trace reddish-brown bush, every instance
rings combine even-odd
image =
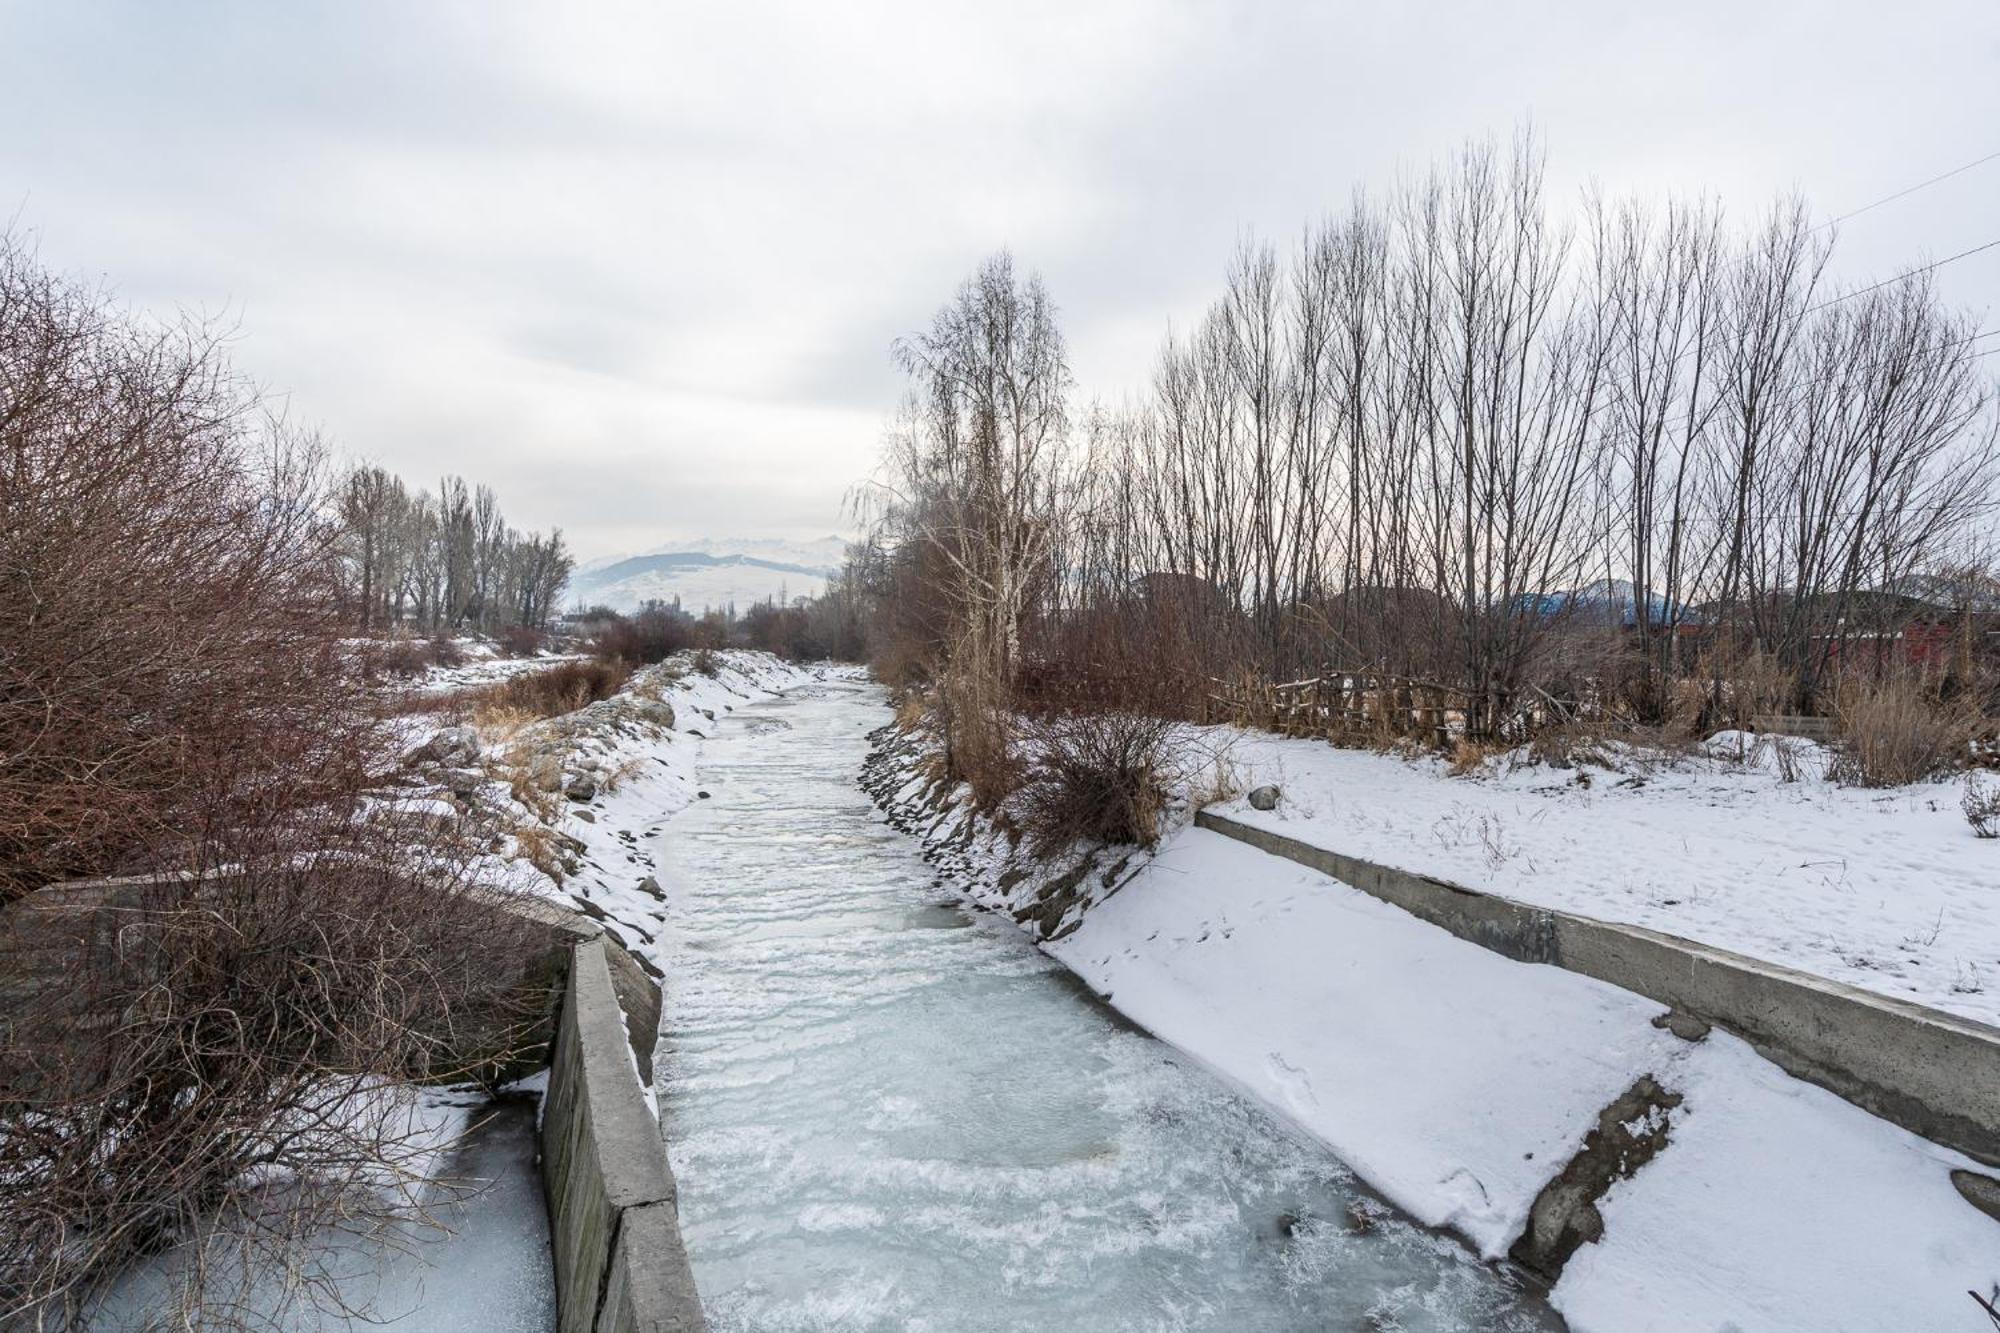
[[[361,658],[343,638],[316,449],[268,423],[204,327],[139,325],[98,294],[48,276],[17,244],[0,235],[0,909],[54,880],[142,869],[169,888],[53,919],[74,929],[37,932],[56,893],[8,908],[0,950],[0,1327],[53,1314],[55,1326],[132,1257],[172,1244],[218,1247],[288,1279],[312,1259],[304,1237],[322,1224],[366,1226],[388,1204],[367,1186],[424,1169],[387,1088],[399,1079],[467,1074],[506,1047],[506,1033],[481,1016],[521,974],[490,895],[468,885],[456,832],[422,820],[377,819],[365,792],[384,740]],[[209,1288],[197,1262],[187,1310],[160,1313],[178,1327],[232,1322],[227,1290]]]
[[[679,611],[663,607],[652,607],[631,616],[612,615],[599,624],[592,635],[592,650],[601,660],[622,662],[634,666],[656,663],[696,645],[703,637],[698,623]]]
[[[495,636],[496,641],[503,653],[510,657],[519,658],[534,657],[546,647],[547,635],[540,629],[525,625],[513,625],[500,629]]]
[[[1172,722],[1144,714],[1119,713],[1059,715],[1028,722],[1024,740],[1025,757],[1021,785],[1010,808],[1034,850],[1045,856],[1079,842],[1152,846],[1160,835],[1160,817],[1176,767],[1171,750]]]
[[[0,902],[54,879],[154,862],[196,863],[207,830],[352,794],[362,774],[373,724],[340,630],[315,448],[268,423],[222,359],[219,337],[198,326],[144,327],[118,314],[103,296],[48,277],[18,245],[0,236]]]
[[[450,668],[464,664],[464,654],[455,641],[442,637],[429,638],[399,637],[364,642],[360,650],[360,660],[364,674],[372,678],[412,678],[438,667]]]

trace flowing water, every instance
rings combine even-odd
[[[704,800],[665,829],[676,904],[663,1040],[662,1116],[680,1186],[680,1215],[697,1282],[717,1330],[1478,1330],[1559,1328],[1540,1301],[1369,1195],[1341,1164],[1175,1050],[1126,1024],[1007,922],[960,911],[909,838],[889,828],[856,783],[868,732],[889,717],[875,687],[835,681],[735,711],[704,751]]]

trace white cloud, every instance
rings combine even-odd
[[[0,193],[59,266],[104,274],[137,303],[240,311],[240,361],[349,449],[419,477],[454,469],[495,485],[518,521],[565,526],[587,553],[646,545],[651,531],[823,533],[839,525],[845,489],[869,469],[898,386],[886,354],[983,254],[1004,245],[1046,275],[1066,315],[1082,387],[1114,398],[1143,384],[1165,322],[1195,314],[1246,229],[1283,239],[1366,183],[1379,189],[1469,134],[1502,133],[1531,115],[1549,139],[1559,186],[1712,189],[1745,213],[1792,185],[1836,213],[2000,146],[2000,16],[1989,3],[1719,5],[1627,11],[1599,4],[1371,6],[1116,4],[353,5],[2,6]],[[1846,228],[1850,270],[1881,273],[1994,237],[1999,164],[1870,214]],[[2000,306],[2000,256],[1947,269],[1945,291],[1982,308]]]

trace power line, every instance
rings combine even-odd
[[[1921,190],[1962,173],[2000,158],[2000,151],[1996,151],[1978,159],[1886,196],[1830,220],[1813,229],[1815,233]]]
[[[1831,298],[1808,308],[1804,313],[1809,314],[1859,296],[1936,269],[1956,261],[2000,246],[2000,237],[1986,243],[1902,273],[1881,281]]]

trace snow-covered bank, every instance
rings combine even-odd
[[[655,846],[667,820],[702,796],[695,779],[701,742],[718,717],[842,667],[803,667],[760,652],[732,650],[711,654],[712,672],[697,671],[689,654],[643,669],[617,696],[536,725],[489,749],[489,760],[515,771],[515,783],[541,789],[549,801],[516,803],[524,820],[510,847],[533,888],[604,922],[621,944],[656,971],[664,898],[654,878]],[[534,845],[541,836],[555,841],[553,849]]]
[[[1509,1251],[1541,1191],[1579,1149],[1604,1108],[1646,1074],[1679,1097],[1659,1155],[1611,1187],[1598,1206],[1604,1234],[1571,1257],[1552,1296],[1577,1330],[1984,1328],[1968,1292],[2000,1284],[2000,1226],[1955,1191],[1949,1172],[1974,1164],[1781,1073],[1724,1032],[1689,1043],[1654,1025],[1662,1006],[1569,972],[1509,962],[1331,879],[1201,830],[1182,828],[1151,858],[1100,854],[1080,874],[1062,865],[1014,868],[1009,842],[913,774],[916,755],[888,740],[871,787],[977,902],[1050,925],[1047,949],[1129,1016],[1239,1083],[1323,1141],[1393,1201],[1421,1219],[1453,1227],[1489,1258]],[[1052,893],[1067,905],[1053,916],[1035,911]]]
[[[438,726],[437,718],[401,718],[407,742],[400,771],[382,793],[403,816],[467,820],[488,851],[477,871],[487,881],[538,893],[602,922],[618,942],[658,976],[655,945],[663,917],[663,894],[654,879],[654,841],[670,817],[700,798],[694,774],[705,729],[738,706],[846,668],[792,665],[766,653],[732,650],[701,655],[684,654],[638,671],[616,695],[508,733],[481,734],[470,726]]]
[[[1627,771],[1504,764],[1474,777],[1452,778],[1442,761],[1333,748],[1321,742],[1210,729],[1212,742],[1223,743],[1244,789],[1271,782],[1284,791],[1277,810],[1261,813],[1238,801],[1215,807],[1234,818],[1350,855],[1447,879],[1530,903],[1659,930],[1992,1024],[2000,1024],[2000,841],[1977,839],[1960,811],[1961,785],[1947,781],[1884,791],[1842,787],[1821,779],[1824,751],[1800,741],[1801,780],[1786,783],[1769,753],[1724,737],[1693,756],[1623,764]]]

